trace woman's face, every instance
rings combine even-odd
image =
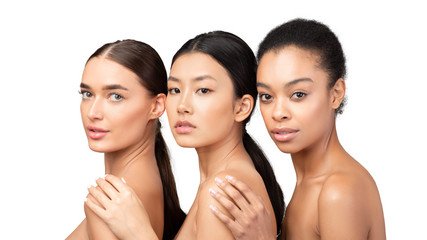
[[[176,59],[171,68],[170,75],[168,82],[168,94],[166,104],[166,109],[171,130],[177,143],[183,147],[191,147],[196,148],[201,147],[210,146],[225,140],[230,134],[235,123],[234,116],[234,94],[232,81],[227,72],[218,62],[208,55],[200,52],[183,54]]]
[[[88,61],[84,70],[81,85],[82,100],[80,109],[84,127],[88,140],[89,146],[93,151],[100,152],[113,152],[125,149],[143,143],[146,137],[146,128],[149,121],[153,118],[150,113],[153,103],[153,99],[148,91],[141,84],[136,74],[119,64],[111,60],[101,57],[94,57]]]
[[[327,85],[328,81],[328,75],[323,69],[318,66],[318,56],[309,51],[293,46],[288,46],[278,51],[269,51],[261,58],[258,69],[257,76],[257,86],[260,102],[260,109],[265,123],[270,135],[280,150],[287,153],[296,153],[328,138],[335,121],[335,113],[331,101],[331,95]]]

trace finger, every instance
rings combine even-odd
[[[235,221],[229,217],[224,214],[215,207],[213,205],[209,205],[211,210],[214,214],[222,223],[226,225],[228,229],[232,232],[234,236],[240,236],[242,231],[242,227]]]
[[[219,178],[215,178],[215,181],[218,186],[236,203],[238,207],[244,211],[247,211],[249,207],[249,203],[247,199],[232,185],[226,181],[223,180]]]
[[[103,206],[101,207],[107,208],[109,205],[111,200],[110,199],[104,192],[95,187],[91,186],[92,187],[88,188],[89,194],[90,195],[88,198],[89,200],[91,196],[92,197],[98,202]]]
[[[111,184],[118,192],[122,192],[126,190],[131,190],[131,189],[126,183],[124,179],[125,178],[121,178],[121,179],[113,175],[109,174],[105,176],[105,180]]]
[[[211,196],[215,198],[235,219],[239,219],[242,217],[242,213],[241,211],[235,204],[220,193],[216,191],[212,188],[210,188],[209,191]]]
[[[227,182],[228,182],[233,186],[247,199],[250,204],[257,203],[258,200],[259,202],[261,198],[246,184],[236,179],[235,177],[227,175],[225,178],[226,178]]]
[[[98,178],[96,181],[97,184],[100,189],[111,199],[115,198],[117,196],[118,192],[118,190],[111,184],[104,179],[102,178]]]
[[[99,217],[104,220],[105,220],[106,216],[106,212],[103,208],[96,204],[94,200],[91,199],[93,198],[87,197],[85,201],[85,203],[89,209],[90,209]]]

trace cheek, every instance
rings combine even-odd
[[[261,103],[259,107],[260,107],[260,111],[265,124],[268,129],[269,129],[273,126],[270,125],[273,125],[274,121],[272,117],[274,105],[272,104],[263,104]]]
[[[205,101],[200,101],[201,104],[198,105],[198,112],[201,114],[197,114],[202,118],[203,118],[207,125],[212,126],[216,126],[217,129],[224,127],[227,128],[228,125],[233,125],[234,121],[233,103],[232,98],[226,97],[221,98],[209,99]]]
[[[80,111],[82,120],[85,121],[87,118],[88,113],[89,109],[89,104],[82,101],[80,105]]]
[[[317,99],[304,103],[301,107],[295,108],[294,113],[295,111],[295,117],[297,121],[301,124],[313,134],[317,132],[321,132],[329,128],[330,120],[330,108],[326,99],[322,98],[321,100]]]
[[[147,102],[147,106],[135,105],[131,106],[127,106],[120,109],[114,109],[113,114],[110,116],[111,122],[118,133],[122,135],[124,139],[129,138],[138,137],[144,133],[146,127],[149,120],[149,108]],[[121,114],[115,114],[119,112]]]

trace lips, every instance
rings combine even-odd
[[[179,121],[175,126],[176,132],[182,134],[189,133],[193,131],[196,127],[189,122],[187,121]]]
[[[109,131],[101,128],[99,127],[93,126],[89,126],[87,127],[88,131],[88,136],[93,139],[100,139],[106,135]]]
[[[283,142],[291,141],[292,139],[296,137],[296,136],[299,131],[294,129],[288,128],[276,128],[271,131],[273,137],[276,141]]]

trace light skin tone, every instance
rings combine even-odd
[[[200,183],[196,197],[187,217],[177,235],[175,239],[234,239],[232,232],[209,210],[216,201],[209,195],[223,194],[218,185],[225,183],[221,180],[227,175],[232,175],[244,180],[262,200],[269,212],[273,211],[268,195],[261,177],[254,167],[251,159],[243,146],[242,137],[242,123],[250,114],[254,104],[253,98],[249,95],[238,98],[234,96],[233,85],[228,73],[220,64],[207,54],[195,52],[182,55],[176,59],[171,69],[170,77],[168,81],[169,94],[167,98],[166,108],[171,129],[175,139],[180,146],[195,148],[199,157]],[[149,231],[147,221],[141,220],[139,227],[140,235],[139,239],[156,239],[154,235]],[[134,210],[123,214],[139,215],[139,219],[146,219],[138,203],[129,200],[128,203],[134,206]],[[118,181],[111,181],[111,187],[118,188],[127,188],[125,183]],[[215,211],[225,211],[223,207],[219,206]],[[274,225],[271,229],[271,234],[275,234],[276,230]],[[270,221],[275,221],[274,214],[271,214]],[[122,214],[127,209],[121,209]],[[123,222],[119,227],[125,227]],[[101,199],[99,195],[93,197]],[[119,211],[114,213],[120,215]]]
[[[163,199],[162,184],[154,152],[155,125],[157,120],[164,112],[166,98],[165,94],[152,95],[148,90],[144,88],[136,74],[119,64],[103,56],[99,56],[89,60],[84,69],[81,85],[82,100],[81,105],[81,113],[83,125],[88,139],[88,143],[91,150],[104,153],[105,167],[105,174],[113,174],[126,180],[127,184],[136,197],[147,209],[146,214],[156,236],[161,238],[163,231]],[[126,232],[107,224],[87,206],[92,205],[102,206],[99,202],[89,194],[84,206],[86,217],[67,239],[120,239]],[[91,186],[88,191],[99,191],[107,182],[103,179],[97,179],[97,187]],[[112,193],[106,191],[107,195]]]
[[[385,239],[385,225],[380,197],[374,180],[364,168],[344,150],[338,140],[335,123],[335,111],[343,100],[345,93],[345,84],[343,79],[338,79],[333,88],[328,87],[329,76],[319,65],[319,56],[312,52],[290,45],[276,51],[269,51],[261,58],[257,74],[261,113],[271,137],[280,150],[291,155],[297,178],[296,186],[291,200],[287,208],[282,227],[282,239],[350,239]],[[247,189],[245,183],[232,179],[223,186],[225,193],[240,190],[247,199],[253,199],[251,205],[261,204],[253,192]],[[265,216],[265,208],[250,208],[258,217],[246,224],[246,230],[258,224],[270,225]],[[250,232],[240,239],[258,239],[259,235],[266,239],[275,239],[274,235],[268,236],[267,232]],[[240,226],[232,225],[226,215],[218,212],[218,216],[234,233]],[[235,218],[244,217],[245,211],[235,211],[235,204],[227,208]],[[226,201],[217,196],[219,203]]]

